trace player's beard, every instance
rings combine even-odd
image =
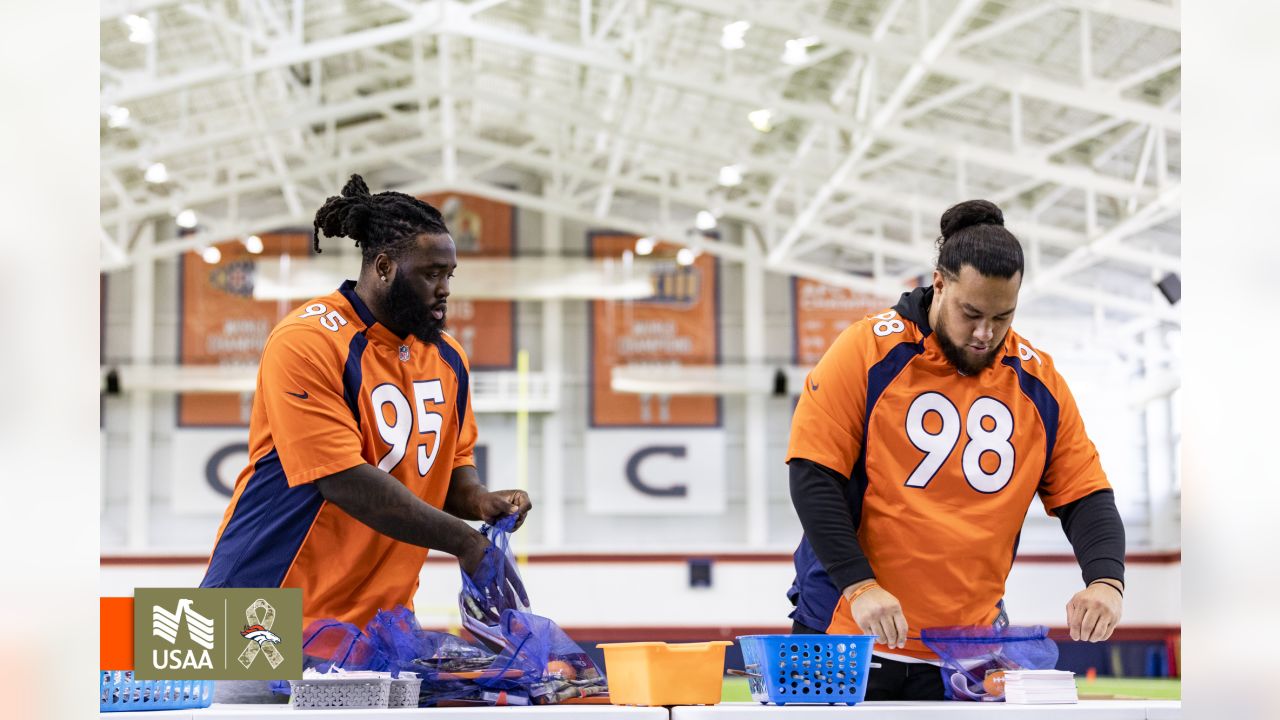
[[[395,331],[404,335],[412,335],[427,343],[435,343],[440,340],[447,316],[437,321],[431,311],[432,305],[415,292],[403,275],[398,274],[391,281],[384,304],[388,319],[387,325]]]
[[[976,375],[993,364],[996,356],[1003,342],[1003,338],[998,342],[993,342],[989,349],[984,355],[976,357],[964,347],[952,342],[948,334],[943,317],[939,316],[937,320],[938,326],[934,329],[940,347],[946,359],[964,375]]]

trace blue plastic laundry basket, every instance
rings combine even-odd
[[[792,703],[817,703],[854,705],[864,700],[867,676],[872,666],[872,648],[876,635],[750,635],[738,637],[753,700],[780,705]]]
[[[212,704],[214,682],[193,680],[134,680],[132,671],[100,671],[100,712],[163,710],[205,708]]]

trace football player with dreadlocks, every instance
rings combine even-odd
[[[363,254],[358,278],[291,311],[271,332],[261,358],[250,424],[250,462],[238,477],[201,587],[295,587],[303,589],[304,622],[333,618],[363,627],[381,608],[410,607],[428,549],[443,550],[457,557],[463,570],[474,577],[491,543],[463,520],[492,520],[515,513],[521,523],[532,504],[521,490],[487,491],[479,482],[473,454],[477,430],[470,402],[468,360],[460,343],[443,331],[456,259],[455,244],[438,210],[422,200],[394,191],[371,194],[362,177],[354,174],[338,196],[328,198],[315,217],[315,249],[322,235],[352,238]]]

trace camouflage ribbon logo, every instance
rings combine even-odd
[[[275,609],[264,599],[258,598],[246,610],[246,625],[241,635],[249,641],[238,658],[240,663],[248,670],[260,653],[265,656],[272,669],[277,668],[285,659],[276,646],[281,642],[281,638],[271,631],[276,615]]]

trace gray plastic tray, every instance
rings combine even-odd
[[[291,704],[296,708],[319,709],[364,708],[387,708],[392,680],[388,678],[332,678],[294,681],[290,681],[292,697]],[[415,707],[417,697],[415,692],[414,699]]]
[[[400,677],[391,680],[390,691],[387,706],[391,708],[417,708],[419,704],[419,698],[422,679],[417,677],[406,677],[407,672]]]

